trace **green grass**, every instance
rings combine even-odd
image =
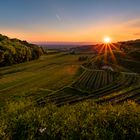
[[[33,101],[47,101],[47,96],[50,94],[54,94],[55,99],[49,99],[58,105],[61,104],[77,102],[86,99],[94,98],[95,100],[99,100],[96,98],[108,96],[110,97],[113,96],[115,90],[120,91],[124,88],[126,89],[131,86],[132,83],[137,84],[133,77],[135,74],[129,75],[129,81],[124,75],[124,73],[120,74],[123,76],[116,75],[116,73],[110,72],[106,72],[102,70],[89,70],[83,66],[81,66],[83,62],[78,61],[80,55],[72,55],[65,53],[56,53],[58,54],[44,55],[40,59],[29,62],[11,66],[0,68],[0,103],[1,107],[7,100],[17,100],[20,98],[29,98]],[[85,77],[83,73],[80,77],[80,74],[85,71]],[[59,93],[58,99],[56,98]],[[86,75],[86,71],[88,72]],[[118,79],[113,79],[116,78]]]
[[[37,107],[32,105],[32,103],[28,100],[22,100],[24,101],[12,102],[8,103],[3,110],[0,110],[0,139],[3,140],[47,140],[90,140],[118,140],[116,139],[123,140],[138,140],[140,136],[140,106],[132,102],[127,102],[122,105],[113,105],[107,104],[103,106],[95,104],[94,102],[90,100],[73,105],[69,106],[68,105],[60,107],[59,108],[52,104],[47,104],[47,106],[43,108]]]
[[[78,61],[78,55],[70,55],[63,53],[58,53],[60,54],[46,55],[42,56],[39,60],[36,60],[29,62],[16,65],[5,67],[0,68],[0,73],[1,77],[0,78],[0,103],[5,102],[5,100],[8,100],[14,96],[21,96],[26,94],[30,94],[29,90],[33,90],[36,91],[41,88],[46,89],[53,90],[57,90],[64,87],[65,86],[69,85],[78,75],[78,71],[81,64],[82,63]]]
[[[140,136],[140,106],[133,102],[124,103],[125,99],[132,99],[138,103],[140,103],[140,94],[139,75],[134,73],[117,73],[110,72],[106,75],[104,70],[89,70],[81,66],[83,62],[78,61],[79,55],[72,55],[64,53],[57,53],[59,54],[43,55],[40,59],[29,62],[11,66],[0,68],[0,105],[2,106],[0,109],[0,139],[5,140],[13,140],[18,139],[23,140],[27,139],[28,140],[58,139],[75,140],[79,139],[83,140],[90,139],[100,140],[99,139],[108,140],[121,139],[119,140],[132,139],[138,139]],[[117,104],[112,105],[107,103],[111,103],[124,100],[121,105]],[[106,83],[108,79],[110,83]],[[98,105],[102,103],[105,105]],[[92,90],[89,90],[90,86]],[[78,80],[79,82],[75,85]]]

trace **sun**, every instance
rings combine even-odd
[[[103,38],[103,42],[106,44],[111,43],[111,38],[107,36]]]

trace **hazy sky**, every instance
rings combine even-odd
[[[96,42],[101,41],[104,36],[109,36],[115,41],[133,39],[140,38],[140,0],[1,0],[0,5],[0,33],[13,37],[24,39],[30,41],[57,41],[90,42]]]

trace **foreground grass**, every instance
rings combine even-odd
[[[10,102],[5,107],[0,113],[0,139],[5,140],[36,140],[41,139],[39,140],[48,139],[57,139],[62,140],[60,139],[73,140],[81,139],[85,140],[87,139],[102,140],[113,140],[117,139],[122,140],[135,140],[140,138],[140,106],[139,106],[133,102],[128,102],[121,105],[117,105],[113,106],[109,104],[103,106],[95,104],[94,102],[89,100],[89,101],[82,102],[71,106],[67,105],[59,108],[54,105],[50,104],[42,108],[35,106],[29,101]]]

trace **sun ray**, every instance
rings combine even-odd
[[[110,44],[111,46],[112,47],[118,51],[122,51],[112,43]]]
[[[107,52],[108,48],[107,50],[107,44],[105,44],[105,48],[104,55],[104,63],[107,64]]]
[[[99,59],[101,52],[102,54],[105,47],[105,44],[101,44],[100,46],[99,44],[99,48],[101,45],[101,48],[98,53],[98,54],[94,59],[94,63],[97,59],[98,61],[98,57]]]
[[[104,43],[99,51],[99,54],[101,54],[105,47],[105,45]]]
[[[111,46],[112,47],[117,50],[119,51],[121,50],[112,43],[110,44]]]
[[[111,46],[112,47],[123,54],[126,54],[118,47],[117,47],[112,43],[110,44]]]
[[[117,64],[117,61],[115,56],[111,48],[111,47],[110,43],[108,46],[110,54],[111,54],[112,59],[115,64]]]
[[[115,52],[115,50],[123,53],[121,49],[119,47],[117,43],[111,43],[111,38],[107,37],[108,38],[104,38],[104,43],[100,45],[97,45],[97,49],[98,53],[97,56],[95,56],[92,60],[92,62],[95,62],[100,59],[103,59],[103,62],[105,65],[115,63],[113,64],[117,64],[117,60],[115,54],[114,50]]]

